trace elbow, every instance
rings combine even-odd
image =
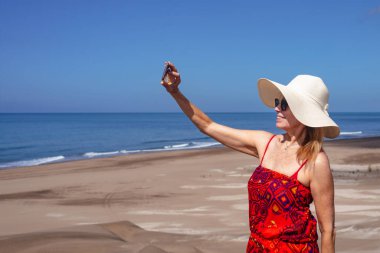
[[[197,127],[200,132],[204,134],[208,135],[207,127],[209,126],[199,126]]]
[[[334,228],[333,226],[323,227],[321,225],[320,229],[321,235],[329,237],[335,238],[336,232],[335,226]]]
[[[202,132],[204,134],[209,135],[210,130],[210,126],[212,122],[212,121],[208,122],[205,122],[202,124],[197,125],[197,127],[201,133]]]

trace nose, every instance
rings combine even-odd
[[[281,110],[279,107],[282,105],[279,104],[279,105],[274,107],[274,109],[277,113],[282,111]]]

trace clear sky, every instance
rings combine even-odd
[[[185,96],[206,112],[250,112],[271,111],[260,102],[257,90],[257,79],[263,76],[286,85],[296,74],[309,74],[319,76],[324,80],[330,91],[330,112],[380,111],[380,0],[288,1],[232,1],[168,0],[164,1],[128,0],[99,1],[69,0],[59,1],[21,0],[0,0],[0,112],[180,112],[179,106],[159,83],[164,61],[169,60],[175,63],[179,69],[182,77],[181,89]]]

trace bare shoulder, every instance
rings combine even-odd
[[[252,137],[254,137],[256,141],[257,146],[261,146],[264,145],[264,147],[269,140],[274,134],[270,132],[262,130],[249,130],[247,131],[251,131]]]
[[[330,167],[330,163],[328,157],[326,153],[322,151],[318,155],[311,169],[311,185],[322,187],[327,187],[333,183],[333,177],[332,172]]]
[[[330,163],[328,157],[326,153],[322,151],[323,152],[319,152],[315,161],[314,165],[313,174],[331,174]]]
[[[280,138],[281,135],[276,135],[270,132],[266,131],[259,131],[260,133],[256,138],[256,146],[258,151],[259,157],[263,157],[262,156],[267,145],[269,141],[272,137],[274,135],[275,135],[274,139],[279,138]]]
[[[261,150],[264,146],[264,149],[269,140],[274,134],[270,132],[262,130],[246,130],[248,131],[252,139],[256,140],[254,141],[257,149]]]

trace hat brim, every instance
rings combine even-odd
[[[288,103],[289,107],[296,119],[306,126],[313,127],[322,127],[324,132],[324,136],[328,138],[335,138],[340,135],[340,130],[338,125],[330,118],[327,112],[325,112],[317,102],[301,93],[294,90],[289,87],[265,78],[258,79],[258,87],[259,95],[261,99],[265,105],[271,108],[275,107],[274,103],[274,99],[284,97]]]

